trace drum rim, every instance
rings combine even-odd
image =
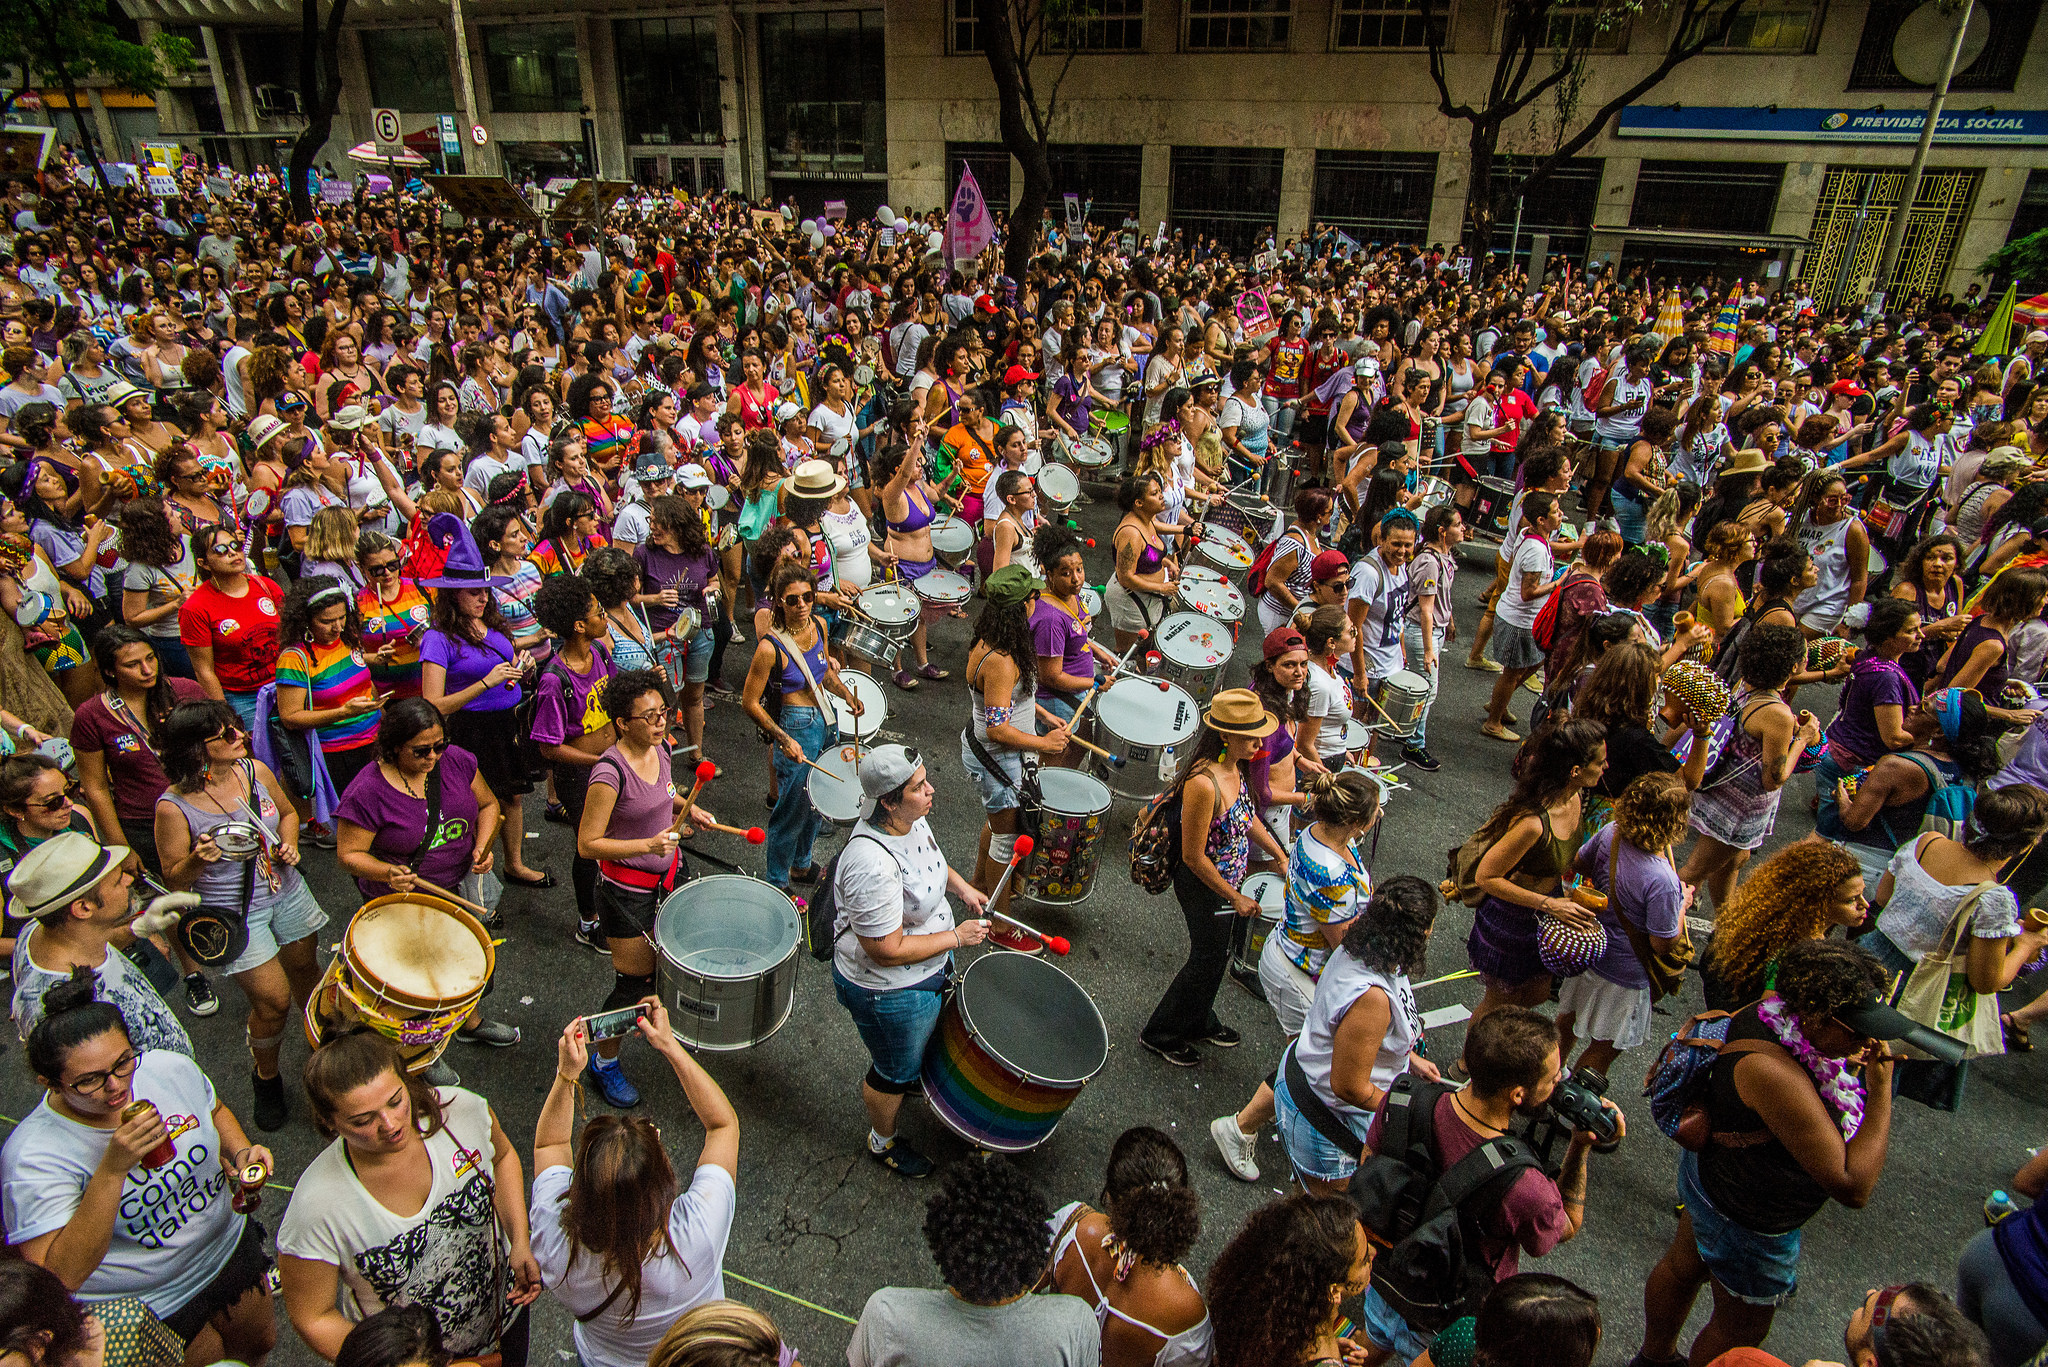
[[[847,711],[845,701],[836,694],[829,695],[828,702],[835,724],[851,732],[858,739],[864,740],[878,733],[887,720],[889,698],[879,682],[855,669],[841,673],[842,682],[863,702],[863,715],[857,718]],[[868,681],[868,687],[874,691],[874,698],[860,697],[864,690],[861,685],[853,682],[851,677],[856,675]],[[875,701],[881,703],[879,708],[872,706]],[[900,653],[902,642],[896,641]]]
[[[231,862],[244,863],[256,858],[263,852],[265,830],[255,822],[232,819],[216,823],[208,833],[219,848],[221,832],[233,832],[237,851],[241,850],[243,840],[248,842],[245,853],[238,852],[232,853],[226,848],[221,848],[222,856]]]
[[[802,915],[796,908],[794,901],[764,880],[744,875],[720,874],[694,878],[678,887],[662,900],[657,910],[654,929],[650,938],[660,961],[674,971],[707,981],[723,983],[738,983],[767,980],[782,968],[801,950],[803,937]],[[711,885],[719,883],[739,883],[777,893],[789,907],[789,928],[794,937],[785,952],[766,968],[747,974],[721,974],[682,964],[671,953],[661,934],[661,922],[677,899],[687,894],[700,894],[708,891],[717,895],[730,889],[712,889]]]
[[[965,575],[956,570],[942,567],[931,571],[921,576],[913,583],[912,588],[920,602],[927,605],[952,606],[963,604],[973,595],[972,583]],[[949,589],[943,596],[936,591],[942,575],[959,581],[956,589]],[[933,591],[927,592],[925,586],[929,583],[933,584]]]
[[[1168,680],[1168,700],[1177,691],[1188,703],[1193,719],[1187,731],[1160,742],[1145,741],[1117,730],[1104,714],[1105,707],[1118,688],[1128,684],[1133,686],[1131,691],[1134,695],[1137,688],[1155,689],[1157,681],[1139,677],[1127,677],[1118,679],[1098,695],[1096,713],[1098,723],[1109,730],[1120,739],[1149,747],[1155,744],[1163,748],[1181,744],[1199,733],[1201,727],[1200,708],[1193,695],[1173,681]]]
[[[972,550],[975,537],[972,526],[958,516],[949,516],[933,523],[930,530],[934,548],[949,553],[964,553]],[[943,535],[952,535],[952,528],[957,526],[967,539],[967,544],[963,546],[941,547],[938,539]]]
[[[1051,766],[1040,766],[1039,781],[1042,797],[1041,808],[1056,812],[1062,816],[1082,816],[1097,815],[1108,810],[1113,804],[1114,796],[1108,786],[1093,775],[1078,769],[1068,769]],[[1049,778],[1055,786],[1074,780],[1083,780],[1099,791],[1101,796],[1101,806],[1077,810],[1060,806],[1053,800],[1048,783]]]
[[[451,901],[427,891],[388,894],[366,902],[353,913],[343,932],[335,958],[373,989],[377,998],[423,1011],[452,1007],[463,1001],[481,997],[495,972],[495,947],[489,933],[472,913]],[[473,991],[453,997],[420,998],[391,986],[381,977],[363,968],[355,946],[355,928],[365,913],[389,905],[414,903],[432,906],[453,916],[466,927],[482,948],[484,957],[483,982]]]
[[[1287,888],[1287,878],[1283,875],[1271,869],[1258,871],[1248,875],[1239,885],[1238,891],[1260,904],[1260,919],[1268,919],[1269,915],[1261,898],[1249,890],[1258,880],[1269,878],[1277,883],[1282,894],[1282,904],[1270,912],[1270,919],[1277,921],[1284,915],[1285,907],[1284,899]]]
[[[1024,1081],[1041,1086],[1081,1089],[1107,1066],[1109,1038],[1106,1023],[1092,997],[1073,977],[1057,967],[1034,956],[1010,955],[1006,950],[992,954],[986,953],[976,958],[959,977],[951,998],[969,1040]],[[1020,1067],[1000,1051],[986,1033],[976,1027],[966,997],[967,986],[977,968],[999,956],[1013,957],[1036,966],[1024,972],[1051,971],[1066,981],[1087,1005],[1101,1034],[1103,1058],[1083,1075],[1076,1078],[1055,1078],[1042,1076]]]
[[[1191,610],[1184,610],[1170,614],[1162,620],[1155,634],[1156,643],[1162,659],[1184,670],[1200,672],[1220,670],[1228,664],[1232,652],[1225,650],[1220,659],[1212,661],[1200,661],[1177,658],[1170,653],[1173,646],[1185,638],[1186,633],[1181,633],[1170,639],[1166,635],[1166,624],[1177,618],[1189,617],[1198,618],[1226,637],[1230,636],[1229,625],[1207,614]]]
[[[1061,503],[1070,502],[1079,494],[1079,480],[1072,470],[1056,465],[1042,467],[1037,477],[1039,484],[1039,490],[1049,498]],[[1073,480],[1074,487],[1071,492],[1056,492],[1048,486],[1047,480],[1055,474],[1063,476],[1067,480]]]

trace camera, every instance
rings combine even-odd
[[[1579,1069],[1558,1083],[1547,1104],[1558,1120],[1572,1131],[1592,1134],[1601,1146],[1615,1142],[1617,1131],[1615,1116],[1603,1103],[1606,1079],[1585,1069]]]

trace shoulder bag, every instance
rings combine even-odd
[[[1633,950],[1648,978],[1652,1003],[1679,992],[1695,951],[1688,928],[1681,917],[1677,943],[1668,950],[1657,952],[1643,928],[1636,925],[1618,905],[1619,890],[1617,881],[1618,847],[1623,838],[1617,824],[1614,828],[1610,846],[1608,894],[1616,916],[1627,934]]]
[[[1893,1005],[1911,1020],[1967,1045],[1971,1057],[1999,1055],[2005,1052],[1996,994],[1979,994],[1969,982],[1968,965],[1971,920],[1984,895],[2001,884],[1989,880],[1978,884],[1961,900],[1938,945],[1924,953],[1904,982]],[[1900,1047],[1915,1060],[1934,1056],[1904,1043]]]

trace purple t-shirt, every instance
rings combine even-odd
[[[337,810],[341,819],[372,832],[371,853],[381,860],[401,865],[410,863],[427,823],[428,805],[424,797],[414,797],[391,786],[375,763],[365,766],[350,783]],[[479,807],[470,783],[477,771],[477,759],[462,747],[451,745],[440,759],[441,801],[438,828],[417,873],[444,888],[455,888],[469,872],[475,848]],[[366,900],[391,893],[390,886],[358,877],[355,881]]]
[[[1627,988],[1648,988],[1650,983],[1622,921],[1622,916],[1651,936],[1668,939],[1677,936],[1683,923],[1683,887],[1672,865],[1663,858],[1646,854],[1625,840],[1615,861],[1616,882],[1628,892],[1620,897],[1608,885],[1610,850],[1617,830],[1611,821],[1582,846],[1575,861],[1576,870],[1609,896],[1608,905],[1597,914],[1607,935],[1607,951],[1590,969],[1607,981]]]
[[[1897,704],[1908,714],[1920,704],[1920,692],[1900,666],[1879,656],[1862,656],[1855,661],[1841,695],[1838,713],[1827,729],[1827,737],[1869,765],[1890,752],[1876,727],[1874,708]]]
[[[592,666],[587,674],[577,674],[560,656],[542,671],[531,737],[539,745],[566,745],[583,735],[604,730],[612,721],[603,704],[603,686],[615,672],[607,646],[601,642],[592,642]]]
[[[664,749],[657,749],[658,766],[655,783],[646,782],[635,773],[615,746],[604,753],[589,773],[589,785],[614,788],[618,796],[605,833],[607,838],[630,841],[655,836],[668,828],[674,820],[673,801],[676,794],[669,753]],[[630,868],[659,875],[666,872],[672,859],[657,853],[645,853],[618,862]]]
[[[420,647],[421,662],[442,665],[446,675],[444,696],[456,694],[485,678],[496,665],[512,662],[517,653],[511,641],[501,632],[490,630],[481,646],[462,641],[436,628],[427,630]],[[509,681],[487,689],[469,702],[464,710],[483,712],[509,709],[519,701],[520,692],[516,682]]]
[[[1042,596],[1034,605],[1029,621],[1036,655],[1045,658],[1060,657],[1062,672],[1074,677],[1094,679],[1095,665],[1086,628],[1065,610]],[[1056,695],[1041,685],[1036,696],[1043,700],[1052,700]]]
[[[632,557],[641,565],[644,593],[657,593],[666,588],[676,588],[681,605],[703,612],[705,587],[716,579],[717,565],[715,554],[708,548],[694,556],[669,552],[648,541],[634,548]],[[656,631],[665,631],[675,623],[679,615],[677,610],[655,603],[646,605],[649,624]]]

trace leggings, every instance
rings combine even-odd
[[[570,817],[569,827],[573,831],[579,826],[585,805],[590,769],[579,765],[558,764],[551,765],[557,795]],[[597,862],[577,854],[572,861],[572,878],[579,921],[587,925],[595,919],[595,896],[598,873]]]

